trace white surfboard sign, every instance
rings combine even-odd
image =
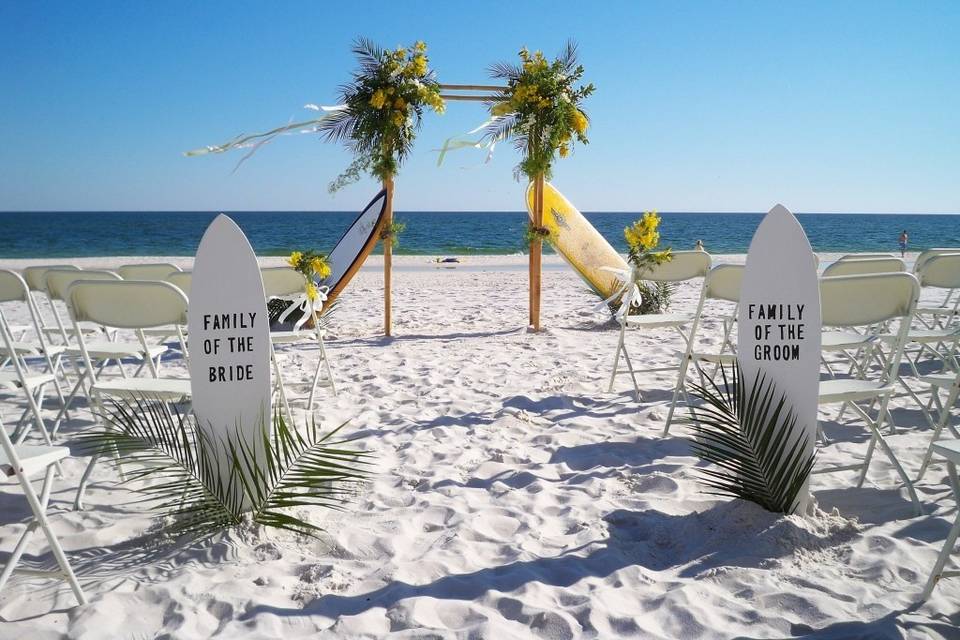
[[[216,442],[225,442],[228,436],[235,441],[238,435],[251,445],[257,442],[263,424],[269,429],[271,412],[270,348],[269,325],[263,283],[255,253],[241,229],[226,215],[221,214],[209,225],[200,243],[193,266],[188,317],[188,329],[193,410],[200,428]]]
[[[742,283],[738,320],[738,353],[745,385],[752,385],[758,371],[775,385],[778,397],[782,393],[797,417],[797,425],[805,431],[805,455],[813,454],[816,435],[821,337],[820,297],[816,261],[808,240],[799,222],[791,212],[781,205],[776,205],[763,219],[751,241]],[[804,513],[809,503],[809,490],[806,486],[801,492],[797,513]]]

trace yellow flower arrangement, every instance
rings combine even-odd
[[[330,139],[344,142],[354,155],[354,159],[345,171],[330,184],[331,193],[355,181],[365,172],[381,180],[394,176],[403,160],[409,155],[425,109],[443,114],[445,108],[438,83],[430,67],[426,43],[417,40],[412,46],[383,49],[362,38],[353,46],[360,65],[352,80],[341,90],[341,102],[347,108],[333,113],[320,124],[320,129]]]
[[[313,251],[293,251],[287,261],[292,268],[306,276],[305,292],[310,301],[315,301],[318,296],[318,290],[315,283],[315,279],[323,280],[330,276],[332,271],[326,256]]]
[[[507,86],[489,108],[494,120],[487,130],[487,136],[491,143],[513,137],[526,154],[517,168],[517,173],[532,180],[539,176],[550,177],[553,162],[557,156],[564,158],[570,155],[575,141],[584,144],[588,143],[586,132],[589,121],[580,106],[581,102],[595,90],[592,84],[579,85],[584,69],[577,63],[576,46],[571,41],[560,56],[550,62],[541,51],[530,52],[525,46],[519,51],[520,65],[500,64],[494,66],[493,77],[506,81]]]

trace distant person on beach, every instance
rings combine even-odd
[[[909,238],[907,231],[904,229],[900,235],[898,241],[901,253],[901,258],[905,257],[905,252],[908,244]]]
[[[698,239],[699,240],[696,240],[694,249],[698,251],[705,251],[704,245],[702,240]]]

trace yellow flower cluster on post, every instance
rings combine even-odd
[[[446,105],[440,94],[440,87],[430,67],[426,44],[419,40],[409,47],[382,49],[368,40],[359,39],[353,47],[361,66],[354,72],[353,81],[342,88],[341,98],[346,110],[332,114],[325,129],[330,137],[342,140],[355,155],[352,164],[330,184],[329,189],[333,192],[355,181],[366,172],[383,181],[395,175],[400,165],[410,152],[424,113],[427,109],[443,114]]]
[[[549,177],[555,156],[565,158],[571,153],[574,142],[588,143],[586,132],[590,122],[579,104],[595,90],[592,84],[578,85],[584,70],[576,61],[576,47],[570,42],[564,53],[553,61],[548,60],[541,51],[530,52],[525,46],[519,52],[520,63],[517,67],[505,64],[496,66],[493,76],[506,81],[507,85],[490,107],[490,113],[495,119],[487,134],[496,140],[511,137],[522,137],[527,154],[518,167],[518,172],[532,180],[538,176]]]

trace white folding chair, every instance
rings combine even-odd
[[[839,260],[828,266],[824,269],[822,277],[826,277],[846,275],[858,275],[874,273],[885,273],[906,271],[906,264],[902,259],[890,256],[879,258],[863,258]]]
[[[686,397],[686,376],[691,363],[700,374],[701,382],[704,382],[700,362],[712,363],[718,366],[735,363],[736,355],[731,336],[735,323],[740,296],[740,291],[744,269],[744,265],[734,264],[724,264],[713,267],[705,276],[700,298],[688,336],[687,345],[682,357],[679,373],[664,430],[664,435],[668,435],[674,413],[681,393]],[[722,301],[734,304],[732,315],[720,315],[723,333],[720,349],[716,352],[695,351],[697,335],[703,320],[705,304],[710,301]]]
[[[922,261],[918,260],[914,272],[920,281],[924,291],[938,293],[936,290],[946,290],[940,305],[927,303],[919,305],[917,311],[917,318],[923,326],[929,329],[943,329],[956,324],[956,320],[960,317],[960,296],[957,296],[953,304],[949,304],[949,300],[956,289],[960,288],[960,249],[955,253],[937,253],[927,257]]]
[[[948,465],[948,473],[952,490],[958,509],[958,513],[953,525],[949,531],[921,596],[921,601],[928,599],[936,585],[943,578],[960,576],[960,570],[943,570],[952,552],[960,534],[960,484],[957,473],[956,465],[960,463],[960,439],[938,442],[934,446],[934,453],[944,458]]]
[[[42,358],[46,365],[46,371],[54,375],[53,386],[62,407],[66,406],[65,399],[59,384],[59,376],[65,376],[62,365],[63,354],[66,350],[65,346],[51,344],[42,328],[39,315],[31,299],[29,287],[20,275],[10,270],[0,270],[0,302],[19,302],[25,305],[31,322],[28,326],[36,336],[36,340],[26,340],[23,335],[12,343],[12,348],[23,358]],[[0,346],[0,356],[7,365],[13,356],[5,346]],[[7,328],[12,338],[14,335],[14,330],[8,322]]]
[[[134,330],[139,340],[143,354],[149,349],[143,330],[150,327],[169,326],[179,327],[187,323],[188,302],[183,292],[169,283],[156,281],[80,280],[70,285],[66,299],[71,318],[75,326],[80,322],[88,321],[119,330]],[[91,379],[90,396],[99,421],[104,414],[104,398],[157,400],[166,403],[187,403],[191,397],[190,378],[160,378],[149,357],[147,361],[153,374],[151,378],[104,379],[98,376],[94,361],[99,354],[92,349],[83,335],[79,334],[79,347],[85,367]],[[78,489],[76,507],[82,509],[82,498],[91,472],[99,456],[94,454],[85,470]]]
[[[324,342],[326,331],[320,327],[317,310],[313,302],[305,297],[306,277],[290,267],[278,267],[276,268],[261,268],[261,274],[267,299],[278,298],[292,300],[303,300],[304,311],[312,320],[313,328],[289,331],[271,331],[271,356],[275,373],[277,390],[288,416],[292,416],[276,354],[276,345],[314,342],[318,345],[320,353],[311,385],[307,411],[312,412],[317,386],[329,386],[333,395],[336,396],[336,388]],[[321,381],[321,373],[325,374],[325,378]]]
[[[41,329],[48,338],[57,341],[61,341],[61,332],[59,327],[49,321],[42,311],[41,300],[45,300],[45,304],[52,313],[56,313],[55,303],[49,296],[47,290],[46,275],[48,271],[53,270],[63,271],[68,270],[78,271],[79,267],[68,264],[61,265],[43,265],[26,267],[22,272],[22,276],[27,285],[30,292],[30,300],[40,322]],[[89,326],[84,329],[95,333],[102,330],[98,327]]]
[[[948,374],[937,374],[921,377],[920,381],[930,386],[931,397],[930,404],[924,408],[925,412],[931,407],[936,406],[939,411],[938,417],[933,424],[933,431],[930,443],[925,454],[916,482],[920,482],[931,462],[935,447],[945,426],[950,430],[954,438],[960,438],[960,433],[954,425],[950,423],[951,410],[955,405],[960,394],[960,373],[952,373]],[[942,389],[947,392],[947,399],[941,403],[939,395]],[[932,421],[928,414],[928,421]]]
[[[26,357],[28,353],[19,342],[13,340],[5,314],[0,307],[0,352],[8,355],[13,371],[0,371],[0,389],[22,393],[27,402],[27,409],[23,411],[17,426],[16,439],[19,445],[25,438],[31,425],[36,426],[47,444],[52,445],[51,432],[47,427],[42,415],[42,409],[46,387],[51,384],[56,388],[56,375],[52,372],[38,373],[32,371]],[[3,270],[0,274],[0,302],[23,300],[23,281],[17,274]],[[60,416],[53,426],[53,432],[59,426]],[[27,420],[27,416],[32,416],[32,421]]]
[[[882,426],[889,417],[888,409],[889,401],[894,392],[899,368],[919,293],[919,283],[912,274],[901,272],[827,277],[820,280],[822,326],[848,330],[856,328],[864,329],[897,321],[899,325],[895,340],[890,345],[890,353],[882,360],[885,364],[877,374],[871,377],[873,370],[868,367],[856,369],[858,375],[847,378],[836,378],[820,382],[818,403],[822,406],[838,403],[851,408],[865,423],[872,435],[864,460],[859,464],[814,469],[812,473],[826,473],[858,469],[860,474],[857,486],[863,485],[876,444],[880,445],[906,486],[915,509],[919,513],[919,500],[911,481],[881,433]],[[872,418],[866,410],[857,403],[879,404],[877,418]]]
[[[950,302],[957,288],[949,288],[946,293],[940,304],[933,307],[924,304],[918,305],[918,312],[921,316],[929,314],[934,315],[938,310],[946,314],[948,319],[955,319],[960,313],[960,295],[954,300],[952,308]],[[960,254],[960,247],[956,247],[948,248],[931,248],[924,251],[919,254],[915,262],[913,271],[919,277],[927,261],[936,256],[950,254]]]
[[[67,447],[14,445],[0,420],[0,476],[7,478],[16,478],[32,511],[33,516],[15,546],[0,576],[0,593],[6,585],[17,566],[33,535],[40,529],[46,538],[60,570],[43,570],[20,568],[19,573],[36,576],[46,576],[66,580],[80,605],[87,604],[87,599],[61,546],[49,523],[47,512],[55,471],[61,460],[69,456]],[[39,497],[31,484],[31,477],[41,472],[45,475]]]
[[[54,317],[64,343],[68,345],[67,352],[78,378],[67,399],[67,407],[71,405],[78,393],[83,392],[89,403],[93,401],[88,387],[95,377],[94,372],[88,372],[84,366],[80,347],[76,339],[82,332],[89,355],[98,368],[96,373],[100,373],[112,362],[116,363],[116,370],[123,379],[129,377],[123,366],[123,359],[132,359],[140,364],[133,375],[138,377],[145,367],[156,377],[159,367],[160,358],[168,349],[163,345],[149,345],[145,348],[142,343],[119,339],[114,329],[92,336],[83,327],[100,325],[84,320],[66,325],[57,307],[53,305]],[[95,270],[51,270],[46,271],[47,293],[51,301],[59,301],[67,305],[66,296],[71,285],[80,280],[121,281],[120,276],[111,271]]]
[[[694,321],[694,316],[690,314],[672,313],[663,313],[639,315],[631,315],[627,312],[619,320],[621,327],[612,371],[608,387],[608,393],[613,392],[616,376],[629,373],[632,379],[636,398],[639,403],[641,396],[634,369],[625,345],[625,334],[628,326],[647,330],[665,328],[671,328],[677,331],[688,345],[689,339],[683,329]],[[675,283],[705,277],[711,266],[711,255],[704,251],[693,250],[673,252],[671,261],[655,266],[643,273],[640,279],[645,282],[662,283]],[[679,368],[676,366],[648,369],[644,371],[669,371]],[[619,364],[622,353],[627,369],[624,373],[619,371]]]
[[[125,280],[143,280],[150,281],[165,280],[170,273],[180,271],[180,267],[170,263],[144,263],[142,264],[128,264],[119,266],[117,269],[118,274]]]

